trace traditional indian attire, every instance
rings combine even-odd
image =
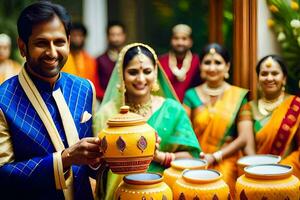
[[[200,84],[201,80],[200,75],[200,65],[199,58],[197,54],[192,54],[190,51],[186,54],[190,55],[183,59],[179,59],[174,56],[171,52],[160,56],[159,60],[172,85],[175,90],[178,97],[181,102],[183,101],[184,95],[187,90]],[[184,80],[179,80],[173,72],[171,68],[171,66],[180,70],[182,70],[183,65],[189,69],[186,73],[185,78]],[[176,65],[172,62],[171,61],[171,57],[175,57],[173,58],[176,59],[177,63],[177,67],[172,65]],[[189,59],[186,65],[185,59]],[[192,58],[187,58],[187,57],[191,57]]]
[[[280,161],[284,164],[293,165],[293,173],[300,179],[300,168],[299,145],[298,147],[300,141],[296,141],[300,137],[298,134],[296,137],[297,132],[300,133],[299,129],[300,125],[300,97],[295,96],[291,95],[286,95],[283,101],[273,112],[266,116],[262,115],[259,111],[257,101],[253,101],[249,102],[251,108],[254,125],[257,153],[260,154],[272,154],[281,156],[284,160]]]
[[[180,103],[176,101],[176,95],[164,73],[164,72],[158,64],[158,73],[157,82],[161,88],[155,95],[166,98],[162,104],[151,116],[148,120],[147,123],[153,127],[161,138],[161,141],[159,149],[166,152],[189,151],[194,157],[199,157],[200,149],[198,142],[193,130],[189,119]],[[123,74],[123,62],[124,56],[129,49],[136,46],[141,45],[150,50],[149,47],[143,44],[138,43],[136,44],[127,45],[121,52],[117,63],[112,75],[102,103],[100,109],[96,115],[94,131],[96,133],[105,128],[107,119],[119,111],[120,106],[124,104],[125,100]],[[107,200],[113,199],[114,192],[124,176],[114,174],[110,171],[107,178],[107,187],[104,193],[105,197],[100,197]],[[152,161],[148,170],[152,172],[163,172],[164,167]],[[119,89],[115,87],[119,85]],[[153,50],[154,57],[156,56]]]
[[[113,51],[107,51],[102,55],[101,55],[96,59],[97,67],[97,74],[99,78],[101,87],[105,91],[108,85],[109,80],[113,71],[114,67],[116,63],[116,60],[118,56],[118,53],[114,52],[115,53],[109,53]]]
[[[68,73],[84,78],[89,79],[94,84],[96,91],[96,95],[98,99],[102,99],[104,92],[101,86],[99,81],[99,77],[97,75],[97,68],[95,59],[90,56],[86,51],[82,50],[77,54],[76,55],[71,53],[69,54],[68,59],[62,70],[64,72]]]
[[[94,173],[88,166],[76,165],[72,165],[68,171],[64,172],[62,163],[61,154],[63,150],[79,141],[79,139],[92,136],[92,121],[91,116],[93,104],[95,101],[95,93],[92,84],[88,81],[72,75],[60,72],[60,76],[53,86],[27,73],[25,66],[19,75],[12,78],[4,82],[0,87],[0,188],[1,198],[10,199],[93,199],[93,195],[90,187],[89,174]]]
[[[204,153],[213,153],[222,149],[222,147],[233,141],[237,137],[236,124],[237,120],[242,120],[242,116],[243,112],[239,110],[243,105],[247,103],[246,95],[248,91],[244,89],[234,86],[228,84],[229,86],[217,100],[214,105],[211,105],[204,100],[205,95],[202,89],[201,90],[202,85],[198,87],[188,90],[184,99],[184,104],[193,110],[192,121],[193,127],[194,129],[201,147]],[[232,192],[234,191],[235,185],[235,181],[237,177],[237,169],[236,162],[238,158],[238,151],[236,154],[224,159],[220,162],[212,167],[222,173],[225,181],[230,187]]]
[[[0,84],[4,82],[6,80],[19,73],[21,69],[21,65],[15,61],[8,59],[1,63],[0,64]]]

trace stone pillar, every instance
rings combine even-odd
[[[88,52],[93,56],[97,56],[105,51],[107,47],[106,30],[107,23],[108,19],[107,10],[107,0],[83,0],[83,22],[86,26],[88,30],[88,36],[87,38],[85,47]]]

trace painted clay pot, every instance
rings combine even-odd
[[[138,173],[145,172],[153,158],[154,153],[155,149],[156,137],[155,131],[152,127],[147,124],[145,119],[141,116],[134,113],[129,112],[129,106],[124,106],[120,108],[120,113],[116,115],[112,118],[107,121],[108,127],[102,130],[98,135],[98,136],[101,141],[100,147],[104,154],[104,158],[107,163],[112,171],[113,172],[119,174],[125,174]]]
[[[281,157],[277,155],[265,154],[259,154],[257,155],[253,155],[247,156],[240,158],[237,162],[238,168],[238,172],[239,176],[243,175],[244,173],[244,168],[248,166],[254,165],[267,164],[277,164],[281,161]]]
[[[162,176],[160,174],[148,173],[139,173],[141,174],[136,174],[128,175],[123,178],[123,182],[121,183],[116,191],[114,199],[117,200],[172,200],[173,198],[172,192],[170,188],[167,184],[163,182]]]
[[[173,192],[174,200],[226,200],[231,199],[228,186],[222,179],[222,174],[217,171],[213,170],[185,170],[182,174],[182,176],[177,180],[173,186]]]
[[[184,170],[189,169],[206,169],[207,167],[207,161],[199,159],[179,159],[171,162],[171,167],[165,170],[164,171],[163,176],[164,182],[170,186],[171,189],[173,185],[176,181],[181,175]]]
[[[265,200],[300,200],[300,183],[298,178],[292,175],[292,167],[287,165],[271,164],[266,164],[262,165],[254,165],[244,168],[245,174],[238,178],[236,184],[236,200],[250,200],[254,199]]]

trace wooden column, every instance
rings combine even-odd
[[[137,6],[138,0],[119,0],[121,13],[121,19],[124,24],[126,28],[127,34],[127,42],[130,43],[138,40],[137,20],[138,16],[137,15]]]
[[[209,43],[216,42],[220,44],[223,44],[223,33],[222,29],[223,19],[223,0],[210,0],[209,3]]]
[[[234,28],[233,61],[234,70],[233,73],[233,84],[250,90],[250,99],[256,98],[256,80],[255,67],[257,60],[257,32],[256,34],[257,26],[257,0],[234,0]]]

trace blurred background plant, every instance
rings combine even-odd
[[[299,93],[300,87],[300,13],[299,6],[300,0],[267,0],[268,5],[270,10],[272,14],[272,19],[267,20],[268,26],[275,32],[276,36],[281,48],[281,53],[286,62],[288,69],[288,79],[287,90],[292,93]]]
[[[39,0],[0,0],[0,34],[5,33],[11,37],[12,43],[12,47],[11,58],[21,63],[25,62],[24,61],[22,57],[20,55],[17,46],[17,39],[18,35],[17,30],[17,20],[20,14],[20,13],[25,7],[34,2],[36,2]],[[72,19],[75,20],[80,21],[82,13],[81,14],[82,6],[82,1],[77,0],[75,4],[73,0],[51,0],[54,2],[59,3],[68,8],[68,10],[72,16]]]
[[[0,0],[0,33],[5,33],[11,37],[12,41],[12,50],[11,55],[10,57],[22,63],[22,59],[17,48],[17,40],[16,40],[18,35],[17,33],[17,29],[16,22],[21,10],[29,4],[35,1],[33,0],[9,0],[11,1],[4,0]]]

